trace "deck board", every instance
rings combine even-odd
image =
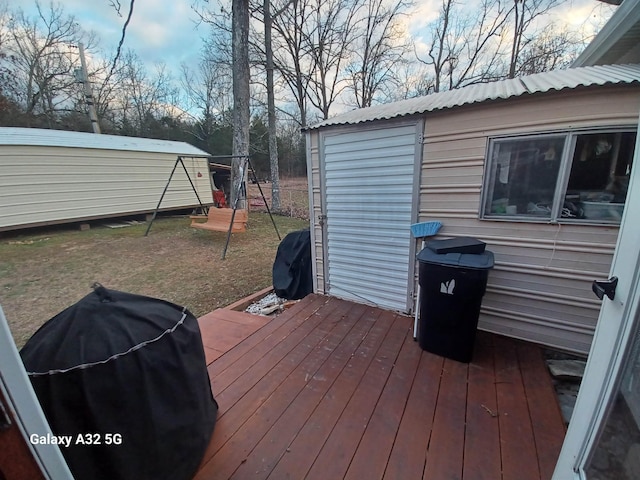
[[[378,318],[379,323],[391,325],[377,351],[370,357],[371,361],[359,384],[343,411],[305,478],[323,480],[330,478],[344,478],[348,469],[354,454],[360,442],[374,410],[381,392],[385,384],[396,356],[406,336],[406,329],[398,318],[389,312],[383,312]]]
[[[412,334],[412,330],[405,327],[405,337],[398,356],[393,363],[391,371],[378,402],[346,475],[347,479],[382,478],[386,468],[406,405],[415,372],[417,369],[420,358],[420,350],[415,348],[412,342],[405,341]]]
[[[564,425],[539,348],[533,345],[480,332],[472,364],[464,364],[422,351],[411,336],[412,318],[376,308],[312,294],[287,311],[259,326],[233,347],[227,347],[213,335],[203,335],[204,348],[221,353],[208,367],[214,394],[220,406],[216,427],[196,480],[224,479],[431,478],[497,479],[510,480],[529,478],[548,480],[564,437]]]
[[[347,363],[320,402],[312,414],[302,427],[287,449],[287,454],[281,457],[268,478],[276,479],[287,478],[304,478],[312,466],[318,454],[323,447],[353,394],[379,346],[382,342],[387,332],[386,324],[376,323],[379,312],[369,308],[359,320],[369,328],[367,335],[359,341]]]
[[[420,355],[420,361],[414,376],[406,406],[386,469],[385,476],[391,479],[395,478],[418,479],[423,477],[429,442],[431,435],[439,389],[444,358],[416,348]],[[416,346],[414,341],[412,346]]]
[[[322,297],[315,297],[300,303],[276,317],[248,337],[213,363],[208,366],[209,376],[218,383],[218,392],[225,387],[221,382],[221,377],[228,369],[232,374],[227,378],[236,379],[244,369],[236,365],[237,362],[247,362],[246,356],[249,352],[254,353],[254,349],[259,345],[263,348],[268,345],[272,346],[298,326],[307,320],[322,307],[326,304],[327,299]],[[215,345],[204,345],[208,347],[215,347]]]
[[[286,404],[287,398],[290,402],[271,426],[269,430],[255,447],[247,461],[241,465],[232,478],[267,478],[277,463],[286,453],[297,434],[303,427],[347,363],[354,348],[360,339],[368,334],[369,325],[364,322],[358,322],[360,315],[356,314],[334,326],[329,335],[318,343],[313,352],[313,361],[295,370],[276,392],[286,398],[282,401],[274,400],[277,405]]]
[[[436,480],[452,478],[462,478],[463,460],[463,448],[464,444],[468,365],[450,359],[446,359],[443,366],[442,375],[433,424],[431,437],[428,448],[427,461],[423,478]]]
[[[535,423],[532,423],[541,476],[543,478],[551,478],[554,470],[558,452],[561,448],[565,430],[563,425],[559,425],[556,420],[558,415],[559,406],[557,402],[555,390],[549,380],[549,374],[544,365],[540,349],[528,344],[521,343],[517,345],[520,363],[525,366],[522,370],[525,393],[532,418],[536,419]]]
[[[218,309],[203,316],[198,319],[199,326],[205,349],[205,355],[207,364],[211,364],[212,362],[237,345],[266,324],[270,322],[271,318],[264,316],[253,315],[246,313],[232,310],[226,309]]]
[[[287,335],[279,329],[266,338],[233,364],[236,368],[228,368],[222,372],[222,382],[218,382],[216,378],[212,378],[212,387],[220,408],[215,432],[205,456],[210,459],[196,478],[228,478],[248,455],[247,448],[236,449],[238,438],[234,438],[238,432],[241,436],[246,430],[240,430],[244,423],[266,402],[277,387],[302,363],[325,334],[325,328],[314,329],[320,325],[321,316],[310,315],[305,321],[288,324],[291,328],[298,327]],[[260,409],[260,416],[267,418],[270,413],[267,409]],[[223,448],[230,454],[227,458],[217,453]],[[257,435],[257,431],[247,433],[253,440]],[[328,312],[338,311],[334,303]],[[237,464],[229,460],[238,457]],[[232,443],[226,444],[232,439]]]
[[[517,355],[517,344],[502,337],[495,337],[495,347],[494,352],[500,435],[503,476],[507,478],[526,480],[540,478],[539,468],[536,451],[532,425]]]
[[[492,339],[489,335],[479,332],[477,340],[478,346],[474,360],[469,366],[468,388],[464,456],[463,480],[492,480],[501,477],[501,465],[499,435],[499,425],[494,364],[494,352]]]

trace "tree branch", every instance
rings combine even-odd
[[[117,63],[121,54],[121,50],[126,36],[126,31],[132,17],[134,6],[135,0],[130,0],[130,6],[128,15],[126,20],[123,26],[121,36],[111,68],[106,78],[105,82],[107,82],[111,77],[116,69]],[[119,11],[120,3],[116,0],[117,5],[116,9],[119,15],[120,13],[120,9]],[[113,2],[110,3],[115,6]]]

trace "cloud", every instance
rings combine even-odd
[[[80,25],[83,30],[95,33],[101,44],[110,45],[112,40],[118,33],[124,20],[118,16],[114,8],[110,6],[107,1],[102,1],[88,2],[84,0],[66,0],[61,4],[66,15],[74,16],[76,20]],[[35,1],[33,6],[26,10],[35,12]],[[43,6],[47,4],[42,3]]]
[[[163,61],[176,76],[182,62],[191,62],[199,56],[203,29],[196,29],[196,15],[191,8],[191,0],[178,0],[158,2],[157,0],[136,0],[132,18],[128,27],[123,48],[134,50],[145,65],[151,70],[156,63]],[[121,17],[107,0],[65,0],[62,4],[65,14],[74,16],[84,30],[94,32],[97,38],[98,48],[109,56],[114,53],[122,34],[122,30],[128,14],[129,0],[121,0]],[[36,14],[35,1],[21,7],[30,15]],[[42,2],[44,9],[48,5]]]
[[[410,16],[406,17],[405,23],[409,32],[415,32],[425,27],[430,23],[437,20],[440,10],[441,2],[437,0],[426,0],[418,3],[412,11]]]
[[[166,63],[172,71],[177,71],[181,62],[196,58],[199,54],[201,43],[202,30],[196,28],[196,14],[191,10],[189,0],[177,0],[173,2],[162,2],[162,7],[158,9],[158,2],[154,0],[138,0],[135,4],[133,18],[128,28],[125,46],[136,51],[142,60],[148,65],[160,62]]]
[[[589,0],[570,0],[562,1],[546,15],[540,17],[536,23],[538,27],[552,22],[560,27],[566,27],[572,31],[578,32],[585,38],[592,38],[617,8],[599,1]],[[413,39],[418,52],[425,51],[430,40],[429,27],[438,18],[442,4],[442,0],[423,0],[414,7],[411,14],[404,19],[405,29]],[[462,7],[462,12],[469,12],[480,5],[480,0],[470,0],[463,3],[455,3],[458,8]]]
[[[579,32],[587,38],[593,37],[602,27],[615,11],[617,7],[601,2],[574,1],[576,2],[567,2],[562,4],[554,10],[554,19],[565,25],[573,31]]]

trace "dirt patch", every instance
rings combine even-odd
[[[185,217],[158,218],[154,223],[149,235],[145,237],[146,223],[115,229],[94,225],[87,231],[79,231],[70,226],[22,234],[4,234],[0,239],[0,303],[6,315],[18,348],[49,318],[71,305],[90,292],[90,286],[97,281],[109,288],[160,298],[185,306],[198,317],[271,285],[271,269],[279,241],[267,214],[251,212],[247,232],[232,235],[225,261],[221,257],[227,233],[197,230],[189,227],[189,219]],[[308,227],[308,221],[276,215],[276,223],[282,237],[288,232]]]

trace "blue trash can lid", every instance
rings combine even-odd
[[[475,269],[479,270],[490,269],[494,267],[494,257],[493,252],[486,250],[481,254],[448,253],[444,254],[439,254],[428,248],[424,248],[417,257],[420,262],[446,266],[457,268]]]

